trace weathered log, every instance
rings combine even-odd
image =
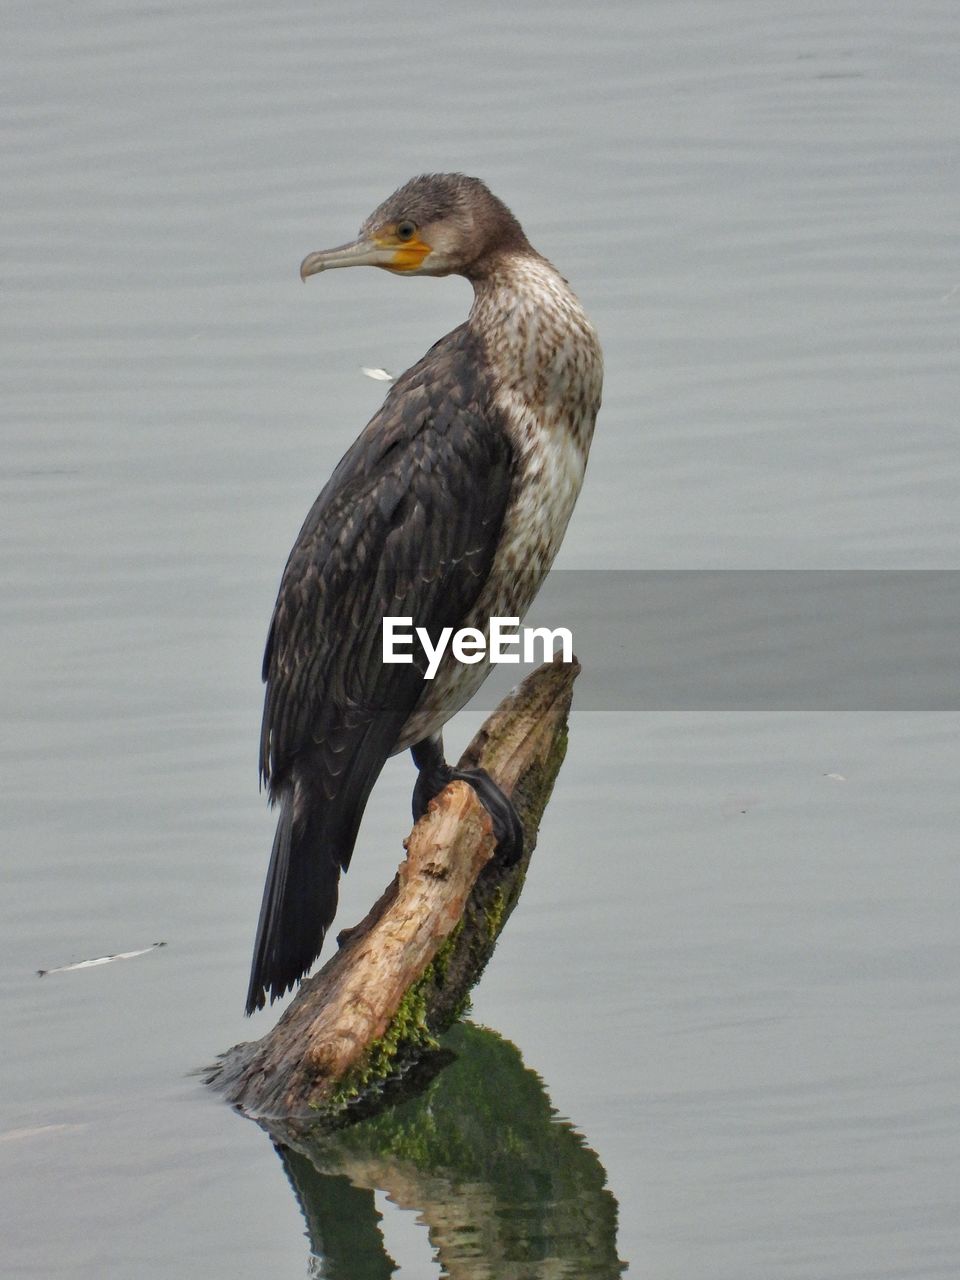
[[[543,813],[565,753],[567,717],[579,664],[545,663],[523,681],[489,717],[460,759],[460,767],[484,767],[513,801],[525,829],[524,856],[511,868],[495,857],[490,820],[469,785],[455,781],[438,796],[405,843],[407,855],[392,883],[359,926],[342,934],[340,950],[301,989],[276,1026],[259,1041],[235,1046],[210,1069],[206,1079],[246,1112],[257,1117],[325,1117],[335,1124],[382,1093],[383,1087],[436,1047],[435,1037],[462,1013],[521,891]]]

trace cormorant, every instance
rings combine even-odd
[[[409,616],[435,640],[442,626],[487,628],[490,616],[523,617],[558,550],[581,486],[601,394],[602,356],[594,330],[566,281],[530,244],[514,215],[480,180],[459,174],[419,176],[400,188],[365,220],[357,240],[305,258],[301,278],[330,269],[370,264],[401,275],[463,275],[476,294],[468,319],[439,341],[393,385],[379,411],[344,456],[307,516],[284,570],[262,662],[266,689],[260,752],[261,779],[280,810],[257,931],[246,1010],[250,1013],[295,985],[316,959],[336,910],[340,872],[349,865],[365,803],[388,757],[410,747],[419,772],[412,802],[416,818],[452,777],[466,777],[491,814],[500,857],[516,858],[522,848],[522,831],[512,804],[482,770],[454,771],[444,760],[441,727],[472,696],[490,670],[486,661],[466,666],[447,653],[433,681],[423,680],[423,665],[382,662],[382,617]]]

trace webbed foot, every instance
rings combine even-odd
[[[448,764],[443,757],[442,739],[438,735],[434,738],[426,739],[412,748],[413,759],[419,771],[413,794],[413,816],[416,821],[425,813],[430,802],[452,780],[463,780],[473,787],[481,803],[490,815],[497,844],[497,854],[507,867],[513,865],[522,857],[524,842],[523,828],[516,810],[510,799],[483,769],[459,769]]]

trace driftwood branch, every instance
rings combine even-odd
[[[519,896],[543,812],[565,753],[567,717],[579,664],[549,663],[534,671],[490,716],[460,759],[460,767],[482,766],[512,799],[525,829],[525,853],[517,864],[507,869],[495,856],[490,820],[469,785],[455,781],[440,794],[405,842],[407,855],[392,883],[357,928],[341,935],[339,950],[314,977],[306,981],[276,1026],[258,1042],[238,1045],[223,1056],[207,1075],[210,1082],[250,1115],[281,1118],[323,1115],[334,1122],[377,1097],[384,1087],[437,1047],[435,1037],[461,1013]]]

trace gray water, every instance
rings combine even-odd
[[[567,569],[957,569],[960,529],[957,403],[960,12],[952,1],[775,5],[746,0],[597,5],[185,3],[7,3],[0,60],[2,416],[0,581],[4,887],[1,912],[0,1271],[19,1278],[323,1276],[290,1185],[266,1136],[213,1098],[191,1072],[277,1015],[240,1016],[272,820],[256,787],[260,652],[280,568],[309,503],[384,392],[359,367],[403,368],[466,313],[466,284],[345,271],[300,286],[296,268],[306,252],[346,239],[375,204],[414,172],[456,168],[483,176],[577,288],[605,342],[607,389],[587,482],[559,563]],[[616,1250],[635,1276],[713,1280],[953,1278],[960,1268],[960,1072],[957,829],[958,714],[862,711],[580,711],[523,899],[475,996],[475,1017],[515,1043],[554,1106],[595,1152],[620,1211]],[[393,760],[371,799],[338,920],[357,920],[391,875],[406,829],[412,768]],[[423,1224],[375,1191],[387,1247],[404,1279],[440,1275]],[[130,961],[38,979],[36,970],[165,941],[166,947]],[[453,752],[479,721],[467,710],[447,731]]]

